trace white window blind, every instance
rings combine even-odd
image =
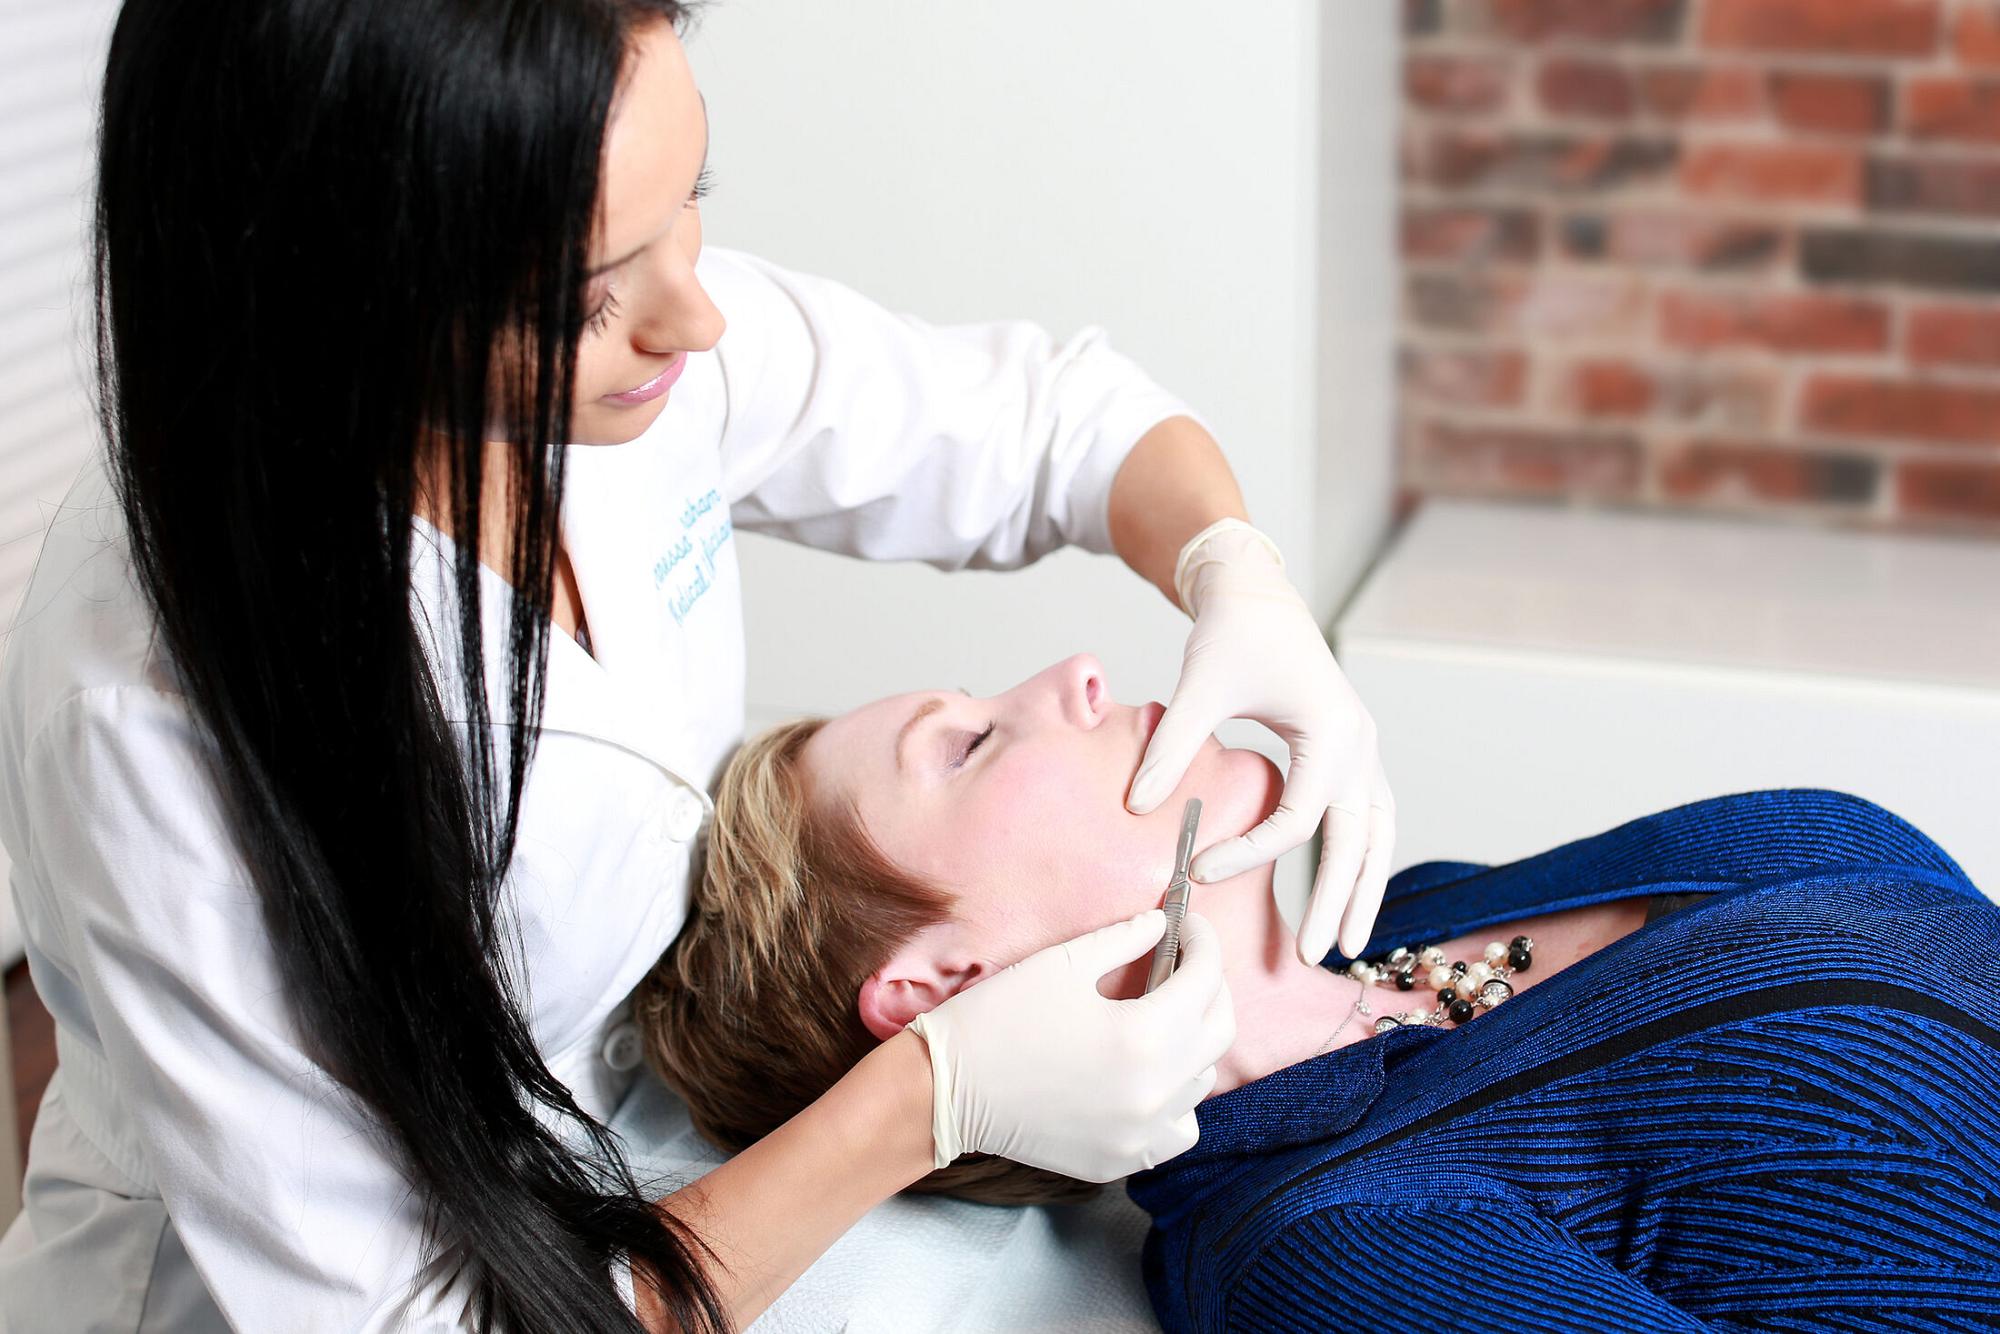
[[[0,0],[0,625],[10,625],[41,545],[42,532],[94,441],[94,421],[86,388],[89,371],[85,242],[98,90],[116,0]],[[0,895],[0,964],[11,965],[20,952],[10,895]],[[0,876],[6,869],[5,850],[0,850]]]

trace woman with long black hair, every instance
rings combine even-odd
[[[646,1199],[603,1123],[639,1063],[626,997],[680,928],[710,785],[743,731],[743,648],[734,523],[871,558],[1012,568],[1067,542],[1118,555],[1195,617],[1181,683],[1131,800],[1156,805],[1221,717],[1262,717],[1294,746],[1282,811],[1196,869],[1223,876],[1329,830],[1308,933],[1364,939],[1386,879],[1392,808],[1366,720],[1205,429],[1092,332],[1059,345],[1024,323],[935,328],[890,315],[847,289],[700,244],[707,124],[669,0],[128,0],[105,75],[96,238],[103,456],[87,466],[49,532],[0,680],[0,816],[35,982],[58,1023],[59,1068],[33,1130],[24,1214],[0,1247],[0,1311],[8,1328],[718,1328],[748,1321],[866,1209],[961,1152],[986,1152],[1103,1180],[1182,1151],[1232,1027],[1226,987],[1197,926],[1173,980],[1142,1002],[1104,1000],[1097,979],[1155,945],[1157,912],[1038,955],[925,1016],[793,1121],[677,1195]]]

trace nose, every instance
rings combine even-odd
[[[1087,729],[1095,727],[1104,719],[1112,703],[1102,665],[1092,654],[1076,654],[1054,668],[1062,710],[1076,725]]]
[[[706,351],[714,347],[726,327],[724,318],[698,279],[694,259],[675,243],[657,245],[659,259],[647,276],[653,291],[645,304],[647,317],[633,320],[630,334],[637,348],[650,355],[670,354],[677,350]]]

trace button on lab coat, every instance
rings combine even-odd
[[[56,1020],[59,1064],[33,1131],[23,1214],[0,1247],[0,1307],[7,1329],[293,1329],[456,1328],[467,1295],[420,1272],[422,1208],[378,1122],[305,1053],[232,831],[204,763],[211,750],[132,582],[128,547],[99,462],[92,461],[54,521],[0,673],[0,824],[34,981]],[[698,271],[729,325],[715,352],[695,354],[654,427],[625,446],[571,446],[562,528],[581,594],[590,647],[552,633],[541,742],[527,782],[503,918],[527,966],[532,1032],[547,1062],[593,1116],[607,1117],[634,1075],[625,998],[681,927],[712,786],[744,726],[744,646],[735,526],[872,559],[921,559],[944,568],[1020,566],[1065,543],[1107,553],[1109,483],[1133,443],[1155,422],[1186,411],[1091,330],[1062,343],[1019,321],[939,328],[889,313],[840,285],[711,246]],[[412,536],[413,605],[456,723],[468,713],[455,687],[450,539],[419,519]],[[482,566],[489,688],[501,690],[507,585]]]

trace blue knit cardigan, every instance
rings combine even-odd
[[[1655,893],[1710,892],[1716,896],[1662,917],[1459,1028],[1402,1028],[1291,1067],[1203,1104],[1197,1147],[1129,1185],[1154,1222],[1143,1260],[1154,1307],[1166,1330],[1896,1330],[2000,1329],[2000,913],[1931,840],[1880,807],[1838,792],[1761,791],[1690,804],[1507,866],[1427,862],[1394,877],[1367,954],[1444,939],[1531,914]]]

